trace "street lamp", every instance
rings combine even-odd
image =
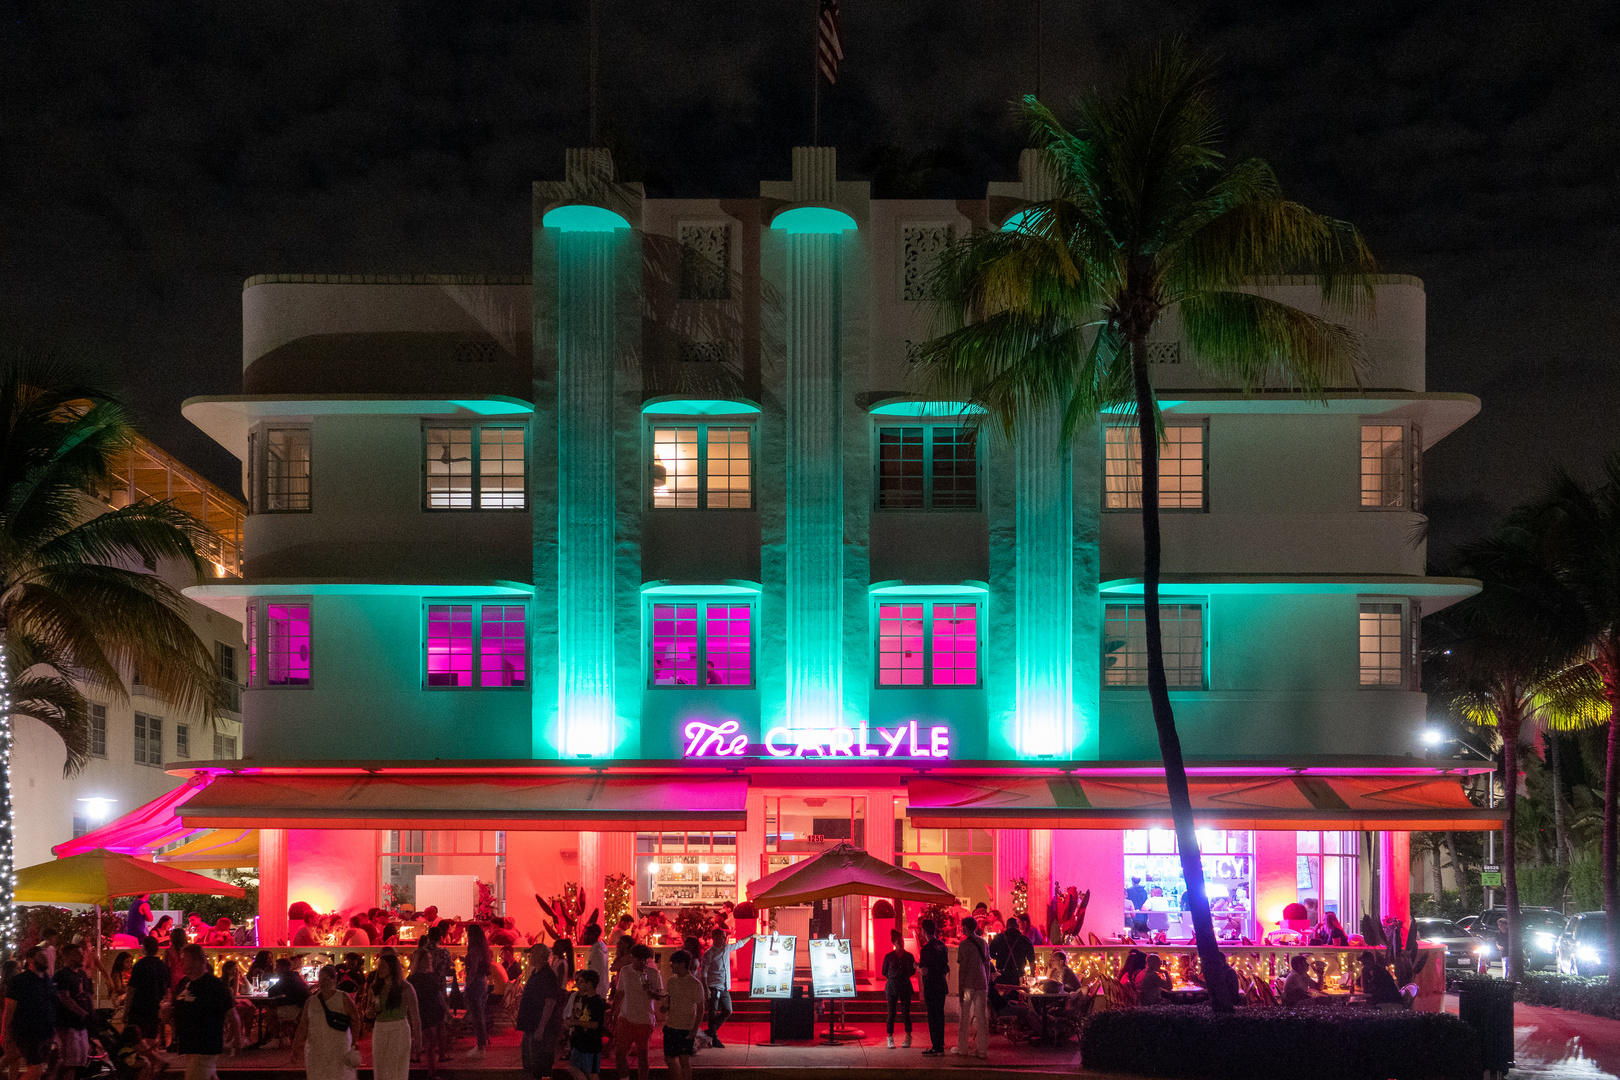
[[[1498,763],[1496,756],[1476,745],[1457,732],[1429,726],[1420,733],[1421,740],[1427,747],[1436,748],[1448,743],[1454,744],[1491,765],[1487,794],[1487,807],[1494,810],[1496,799],[1496,787]],[[1487,835],[1487,848],[1486,861],[1488,865],[1496,865],[1496,830],[1488,830]],[[1493,889],[1487,887],[1484,891],[1484,906],[1488,911],[1493,905]],[[1464,883],[1459,879],[1459,890],[1465,898],[1466,892]]]

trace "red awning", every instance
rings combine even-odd
[[[59,857],[68,857],[100,849],[126,854],[148,856],[158,849],[184,838],[196,830],[183,824],[178,809],[209,783],[209,778],[200,776],[193,778],[161,796],[83,835],[54,846],[52,850]]]
[[[1498,828],[1505,811],[1480,809],[1469,801],[1457,778],[1444,776],[1344,777],[1287,774],[1277,776],[1191,777],[1189,785],[1195,817],[1200,826],[1264,830],[1484,830]],[[993,828],[1130,829],[1172,827],[1164,778],[1067,776],[1035,778],[919,779],[910,782],[907,815],[915,826],[931,828]]]
[[[220,828],[461,829],[641,831],[696,825],[746,827],[746,778],[702,779],[596,775],[560,777],[353,774],[349,775],[222,775],[179,810],[187,826]]]

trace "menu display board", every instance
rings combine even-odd
[[[750,986],[751,997],[790,999],[792,993],[797,937],[792,935],[761,934],[754,937],[753,959]]]
[[[854,998],[856,994],[850,940],[835,938],[811,939],[808,943],[810,954],[812,984],[814,996],[832,998]]]

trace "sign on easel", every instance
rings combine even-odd
[[[792,994],[797,936],[788,935],[762,934],[754,936],[754,942],[750,986],[750,996],[763,998],[790,998]]]
[[[856,993],[850,940],[835,938],[809,940],[810,962],[813,993],[819,998],[854,998]]]

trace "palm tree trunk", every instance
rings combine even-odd
[[[1547,731],[1547,759],[1552,778],[1555,834],[1554,847],[1554,864],[1561,866],[1568,862],[1568,844],[1564,814],[1561,769],[1561,756],[1559,746],[1559,737],[1556,732]]]
[[[1509,696],[1501,718],[1502,752],[1505,808],[1502,868],[1508,928],[1508,947],[1504,953],[1504,978],[1516,979],[1522,969],[1522,949],[1519,937],[1520,910],[1516,873],[1516,821],[1518,748],[1521,722],[1515,698]]]
[[[1431,839],[1431,856],[1433,861],[1432,878],[1435,912],[1437,916],[1442,915],[1444,911],[1442,863],[1442,847],[1439,832],[1430,833]]]
[[[1606,951],[1605,962],[1610,983],[1617,982],[1614,959],[1620,956],[1620,882],[1617,878],[1617,804],[1620,799],[1620,686],[1616,686],[1615,643],[1611,642],[1603,664],[1603,677],[1606,695],[1611,711],[1606,749],[1602,843],[1601,850],[1606,921]]]
[[[1184,904],[1191,913],[1201,967],[1213,1006],[1219,1011],[1235,1008],[1236,979],[1232,977],[1215,935],[1205,887],[1201,853],[1197,839],[1186,772],[1167,687],[1160,623],[1159,584],[1161,573],[1161,545],[1159,505],[1159,459],[1152,387],[1148,372],[1145,331],[1130,340],[1140,441],[1143,548],[1143,585],[1149,695],[1165,773],[1169,801],[1185,885]]]
[[[1464,870],[1453,830],[1446,830],[1446,844],[1454,880],[1458,887],[1460,908],[1464,909],[1468,908],[1468,891]]]

